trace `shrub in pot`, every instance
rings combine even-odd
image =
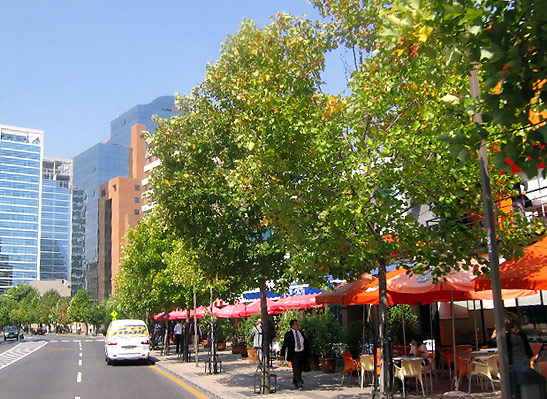
[[[336,346],[341,343],[343,339],[343,331],[340,324],[334,315],[327,310],[323,309],[311,313],[305,316],[301,323],[301,327],[309,341],[312,359],[319,359],[324,372],[334,372],[336,367]]]

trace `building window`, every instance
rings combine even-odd
[[[140,197],[135,197],[134,200],[136,204],[140,203]]]
[[[140,185],[135,185],[135,191],[139,191],[140,189]]]
[[[101,196],[103,197],[107,194],[106,193],[104,188],[101,192]]]
[[[140,210],[136,209],[135,208],[134,213],[135,215],[139,215],[140,214]]]

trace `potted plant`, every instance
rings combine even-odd
[[[319,359],[322,370],[327,373],[334,373],[336,369],[337,356],[336,349],[337,345],[342,342],[343,334],[342,328],[335,316],[326,310],[321,311],[317,311],[309,315],[302,320],[302,329],[305,333],[310,343],[311,358],[314,364]]]

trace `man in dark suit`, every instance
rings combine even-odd
[[[285,334],[281,353],[284,354],[286,349],[287,351],[286,359],[292,363],[293,375],[293,383],[296,388],[303,390],[302,372],[304,365],[308,360],[310,351],[308,341],[299,329],[299,324],[298,320],[291,320],[290,325],[291,329]]]

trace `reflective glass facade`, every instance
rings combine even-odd
[[[98,255],[98,212],[99,188],[102,183],[106,182],[115,177],[128,175],[129,165],[129,147],[99,143],[74,158],[74,187],[84,190],[86,196],[85,235],[85,249],[87,262],[91,265],[97,263]]]
[[[25,283],[38,278],[39,252],[40,210],[42,153],[43,131],[0,125],[0,293],[19,283]]]
[[[164,96],[159,97],[147,104],[139,104],[111,121],[111,137],[108,143],[127,147],[131,147],[131,127],[137,124],[145,125],[147,131],[154,132],[156,128],[156,124],[152,118],[155,115],[161,118],[166,119],[176,115],[175,96]]]
[[[72,247],[71,262],[71,276],[72,292],[75,293],[86,288],[85,276],[87,263],[85,259],[85,219],[86,215],[85,208],[85,191],[74,187],[72,194],[72,239],[71,243]]]
[[[40,259],[40,280],[70,279],[71,205],[70,187],[63,185],[64,181],[50,180],[43,180],[42,187],[42,211],[41,234]]]

